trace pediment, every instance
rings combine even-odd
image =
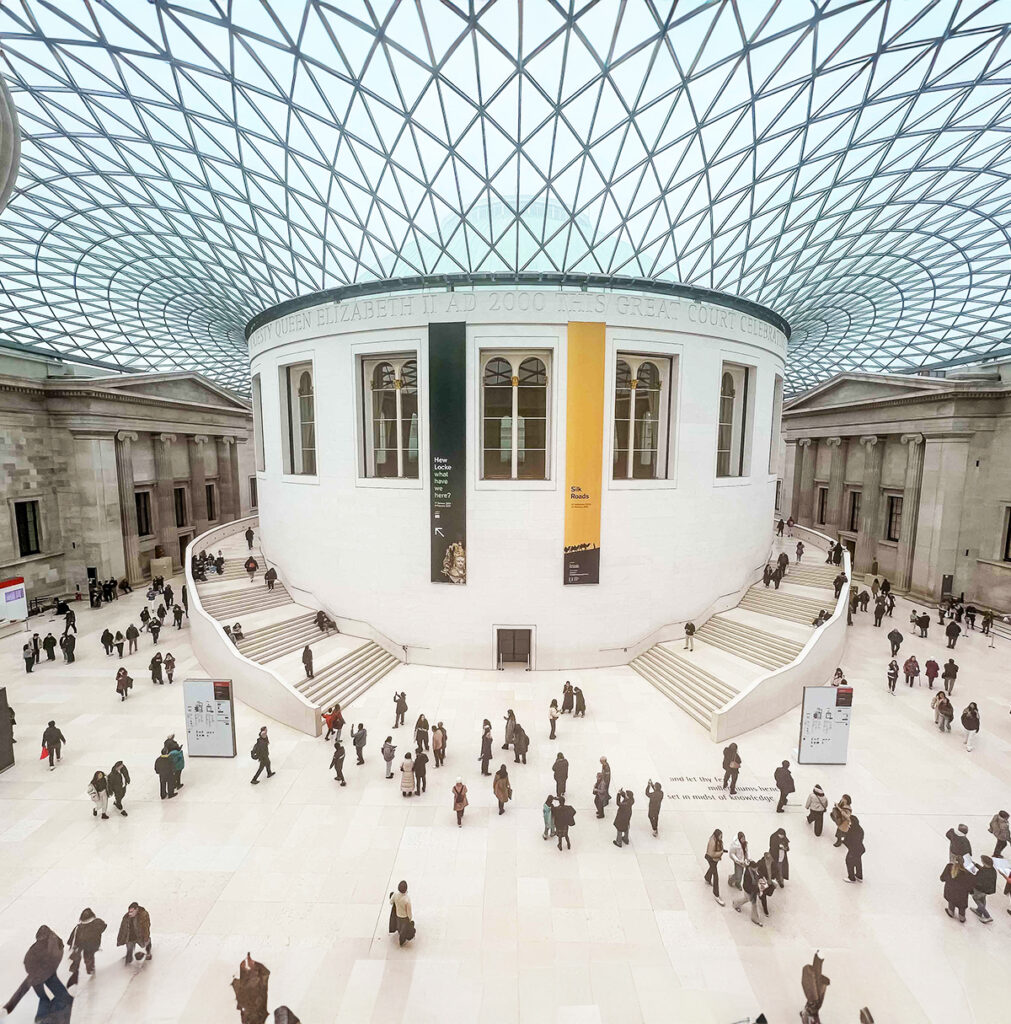
[[[937,390],[939,386],[950,387],[950,382],[938,379],[879,377],[875,375],[841,375],[792,400],[786,407],[789,412],[830,408],[859,403],[929,394]]]
[[[102,386],[122,392],[131,392],[149,397],[188,402],[211,407],[248,412],[250,408],[238,398],[197,374],[174,374],[168,375],[152,374],[102,380]]]

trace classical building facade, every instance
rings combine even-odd
[[[947,591],[1000,610],[1011,609],[1011,368],[1011,363],[964,370],[942,378],[845,373],[785,404],[782,422],[786,449],[779,506],[783,514],[839,537],[853,552],[855,573],[887,576],[897,589],[934,601]]]
[[[256,503],[251,411],[245,400],[190,372],[89,377],[61,363],[27,355],[0,353],[0,477],[7,521],[0,525],[0,575],[25,577],[30,598],[86,589],[89,576],[143,579],[153,556],[169,556],[180,566],[187,541],[210,526],[246,515]]]

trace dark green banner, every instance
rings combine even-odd
[[[428,361],[431,486],[430,514],[431,522],[431,582],[464,585],[466,579],[466,323],[437,323],[429,325]]]

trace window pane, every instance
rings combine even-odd
[[[519,461],[517,475],[519,479],[544,479],[546,474],[546,454],[544,450],[527,449],[522,460]]]
[[[546,449],[546,419],[540,418],[524,417],[519,420],[518,441],[518,450],[521,460],[526,449]]]
[[[393,367],[390,363],[384,362],[379,364],[373,369],[372,376],[372,386],[373,390],[393,390],[395,376]]]
[[[418,448],[419,444],[418,423],[418,399],[416,389],[410,391],[405,388],[401,394],[402,409],[401,430],[401,443],[404,455],[404,477],[418,478]]]
[[[484,451],[484,464],[483,479],[509,479],[511,475],[511,465],[508,451],[504,452],[494,449]]]
[[[38,502],[33,501],[29,502],[20,502],[15,505],[15,514],[20,556],[25,557],[40,553],[41,549],[38,516]]]
[[[484,412],[486,417],[512,416],[512,387],[484,387]]]
[[[653,479],[656,475],[657,454],[655,449],[636,449],[633,455],[633,468],[632,477],[638,479]]]
[[[489,360],[485,367],[484,386],[500,386],[511,387],[512,368],[507,360],[497,357]]]
[[[531,386],[546,388],[547,383],[546,368],[544,362],[538,358],[532,357],[524,360],[520,365],[518,376],[520,387]]]

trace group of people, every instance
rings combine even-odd
[[[107,603],[118,599],[120,591],[125,594],[132,592],[132,587],[126,577],[120,580],[111,577],[107,580],[89,580],[89,602],[92,608],[99,608],[103,602]]]
[[[999,810],[991,819],[987,830],[996,838],[992,855],[973,856],[968,826],[964,824],[948,829],[945,837],[949,840],[948,859],[938,879],[943,883],[944,910],[949,917],[965,924],[970,895],[975,905],[971,911],[982,924],[991,924],[993,920],[986,903],[987,897],[996,893],[998,885],[998,873],[994,862],[995,858],[1002,858],[1011,836],[1008,810]],[[1003,894],[1011,896],[1011,877],[1004,877]],[[1011,905],[1006,910],[1011,915]]]
[[[207,582],[208,576],[221,575],[224,571],[225,559],[220,549],[216,555],[201,550],[198,554],[191,556],[191,573],[195,582]]]

